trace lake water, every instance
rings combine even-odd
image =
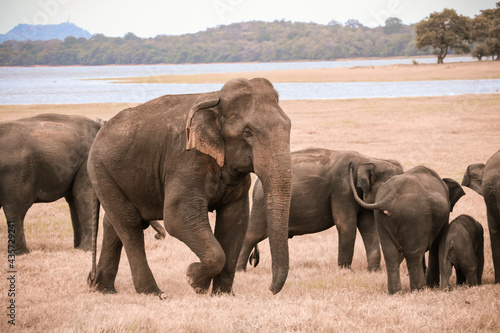
[[[233,72],[313,68],[325,68],[386,65],[391,64],[411,64],[413,59],[379,59],[371,60],[265,63],[242,63],[177,65],[104,66],[68,67],[0,67],[0,104],[47,104],[123,102],[143,102],[167,94],[195,93],[219,90],[223,84],[115,84],[108,81],[91,79],[143,76]],[[287,83],[277,83],[275,86],[283,100],[298,99],[334,99],[388,97],[430,96],[491,93],[500,90],[500,80],[486,80],[421,81],[415,82],[375,82]],[[475,61],[470,57],[449,58],[448,62],[467,61]],[[431,58],[418,58],[419,63],[434,63],[437,59]]]

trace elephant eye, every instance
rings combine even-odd
[[[249,129],[245,129],[243,132],[243,135],[248,138],[253,136],[253,134]]]

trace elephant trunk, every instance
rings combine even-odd
[[[266,206],[266,213],[269,241],[272,259],[272,270],[273,276],[270,288],[273,294],[278,293],[282,288],[287,278],[289,266],[288,239],[288,226],[290,206],[292,182],[292,167],[289,143],[281,145],[272,144],[272,148],[258,150],[261,152],[256,154],[254,149],[254,171],[261,180]]]

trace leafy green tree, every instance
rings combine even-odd
[[[421,50],[433,49],[433,53],[437,55],[437,64],[442,63],[450,49],[459,54],[465,53],[470,51],[469,40],[470,42],[470,19],[462,15],[458,15],[454,9],[445,9],[440,13],[436,12],[432,13],[429,17],[417,23],[416,30],[416,47]]]
[[[480,60],[484,57],[491,57],[498,60],[500,59],[500,2],[498,2],[495,9],[481,10],[481,14],[476,16],[472,21],[471,38],[474,43],[474,48],[472,52],[472,56],[477,58]]]

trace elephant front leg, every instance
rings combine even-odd
[[[496,201],[491,204],[487,205],[487,216],[489,233],[490,237],[492,254],[494,270],[495,278],[495,283],[500,283],[500,209],[495,206]]]
[[[356,219],[356,213],[346,215],[342,215],[342,217],[336,219],[334,218],[335,223],[337,227],[338,235],[338,266],[342,268],[351,268],[354,250],[356,235],[357,226]]]
[[[358,228],[362,237],[365,247],[367,259],[367,267],[368,271],[377,271],[381,270],[380,265],[381,258],[381,254],[378,235],[374,219],[374,215],[373,211],[362,209],[358,216]]]
[[[120,239],[117,235],[106,214],[103,221],[103,238],[102,247],[96,274],[95,278],[92,282],[89,275],[89,279],[88,283],[91,288],[103,293],[117,293],[114,284],[118,269],[122,247],[122,243]]]
[[[92,199],[94,195],[93,189],[88,177],[86,168],[81,168],[77,174],[74,181],[71,195],[67,196],[66,199],[69,205],[74,233],[74,247],[86,251],[90,251],[92,243]]]
[[[171,204],[165,203],[164,214],[165,225],[169,234],[183,242],[197,255],[200,261],[189,265],[186,274],[187,280],[196,293],[202,294],[207,292],[210,286],[212,280],[224,267],[226,259],[223,249],[212,232],[208,217],[206,205],[198,204],[195,207],[189,206],[185,199],[181,204]]]
[[[18,207],[10,207],[8,204],[3,207],[6,218],[8,230],[8,242],[9,246],[8,250],[10,254],[10,252],[14,251],[16,255],[21,255],[29,253],[30,251],[27,246],[26,241],[24,230],[24,221],[25,215],[28,209],[22,209]]]
[[[251,213],[249,220],[248,226],[240,254],[238,258],[236,269],[238,271],[246,271],[246,266],[250,256],[251,251],[256,247],[258,243],[267,238],[267,225],[265,209],[265,204],[263,200],[254,200]],[[220,237],[216,236],[218,239]],[[253,265],[256,266],[256,263]]]
[[[236,202],[227,205],[217,210],[217,217],[215,231],[215,236],[221,245],[226,257],[225,265],[220,273],[214,277],[213,282],[212,294],[231,293],[235,274],[236,266],[245,236],[247,230],[249,215],[248,213],[249,209],[248,192],[245,192],[242,198]]]

